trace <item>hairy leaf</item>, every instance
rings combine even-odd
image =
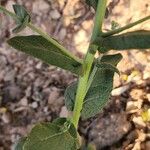
[[[8,40],[8,44],[12,46],[14,48],[18,50],[26,53],[30,55],[40,59],[49,64],[54,65],[59,67],[70,71],[74,73],[79,74],[80,72],[81,64],[72,58],[62,51],[52,43],[47,40],[41,36],[36,35],[32,35],[30,36],[17,36],[12,38]]]
[[[136,31],[122,34],[108,37],[101,39],[103,38],[100,38],[96,41],[97,45],[100,43],[101,40],[102,44],[100,45],[99,46],[99,51],[102,52],[106,52],[110,50],[120,50],[137,49],[146,49],[150,48],[150,31],[146,31],[145,30],[141,31]]]
[[[15,4],[14,6],[13,4],[13,9],[14,9],[16,16],[17,14],[18,19],[16,21],[17,25],[18,24],[16,28],[14,29],[13,30],[14,33],[17,33],[21,31],[25,28],[26,28],[27,25],[30,21],[30,16],[23,6]]]
[[[65,126],[66,120],[62,119],[64,120],[58,119],[60,120],[55,121],[55,123],[42,123],[37,125],[33,128],[26,141],[23,147],[24,149],[25,150],[50,150],[48,149],[55,150],[76,150],[77,148],[77,136],[73,134],[74,135],[73,137],[71,133],[70,135],[70,128],[72,128],[75,130],[74,126],[70,123],[70,127],[68,123],[68,125],[67,127]],[[58,121],[58,126],[57,124]]]
[[[114,73],[116,70],[115,68],[115,70],[111,68],[106,67],[106,69],[99,67],[101,68],[98,68],[91,85],[86,95],[81,113],[82,118],[85,119],[93,116],[100,112],[100,110],[104,107],[108,100],[112,90],[113,86],[113,79]],[[77,87],[77,82],[75,82],[66,89],[65,96],[65,103],[68,110],[73,111],[76,93]],[[100,62],[103,63],[107,63],[115,67],[122,58],[121,54],[116,54],[114,55],[106,55],[101,58]]]

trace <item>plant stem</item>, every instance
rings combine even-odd
[[[81,76],[79,77],[79,81],[77,91],[75,102],[74,110],[73,111],[72,122],[76,128],[77,128],[79,120],[81,113],[82,108],[84,99],[86,95],[87,90],[87,86],[89,78],[90,73],[94,59],[94,56],[98,47],[94,45],[91,44],[102,31],[102,27],[103,21],[105,15],[107,0],[99,0],[98,3],[96,13],[94,25],[94,27],[91,39],[91,43],[90,43],[88,51],[84,59],[83,66],[83,76]]]
[[[119,33],[132,27],[141,23],[150,19],[150,16],[146,16],[148,17],[145,17],[139,20],[129,24],[125,26],[111,31],[104,33],[103,32],[101,36],[104,37],[106,37]]]

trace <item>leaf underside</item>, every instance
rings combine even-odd
[[[103,37],[102,44],[100,46],[99,51],[101,52],[102,49],[102,52],[106,52],[110,50],[122,50],[139,49],[149,49],[150,47],[150,31],[140,30],[141,31],[136,31],[122,34],[108,37],[104,38]],[[101,42],[100,41],[96,41],[97,45]],[[99,40],[101,40],[100,38]]]
[[[111,69],[98,68],[98,69],[94,77],[93,81],[85,98],[83,106],[81,113],[82,118],[85,119],[89,118],[94,116],[101,111],[101,110],[106,104],[108,100],[111,93],[113,87],[113,83],[114,69],[113,70]],[[73,83],[73,84],[69,86],[66,90],[65,95],[65,103],[68,110],[73,111],[75,99],[77,87],[77,83]],[[121,54],[116,54],[114,55],[106,55],[101,58],[101,62],[109,63],[115,67],[122,58]]]
[[[70,122],[70,127],[67,129],[63,128],[65,127],[64,124],[66,123],[66,119],[62,118],[59,118],[58,120],[53,123],[42,123],[35,125],[31,132],[22,146],[22,149],[17,149],[20,150],[77,150],[77,134],[76,130],[72,124]]]
[[[18,50],[26,53],[37,58],[38,58],[46,63],[57,66],[58,67],[62,68],[66,70],[68,70],[76,74],[79,74],[80,72],[81,64],[72,58],[71,58],[57,47],[53,44],[41,36],[37,35],[31,35],[29,36],[17,36],[12,38],[8,40],[8,44],[12,46],[14,48]]]

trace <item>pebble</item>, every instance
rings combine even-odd
[[[128,90],[129,89],[129,85],[125,85],[127,86],[123,86],[112,90],[111,95],[114,96],[118,96],[122,94]]]
[[[4,81],[10,81],[14,80],[16,73],[16,71],[14,70],[10,70],[12,71],[9,71],[5,74],[4,79]]]
[[[56,20],[60,18],[61,16],[61,15],[57,9],[53,10],[50,12],[50,14],[51,18]]]
[[[142,98],[144,91],[141,89],[132,89],[130,93],[130,95],[133,100],[137,100]]]
[[[12,117],[10,113],[8,112],[4,113],[3,113],[1,117],[2,121],[6,124],[10,123],[12,121]]]
[[[136,142],[132,150],[141,150],[141,142]]]
[[[150,102],[150,94],[148,94],[146,95],[149,102]]]
[[[146,140],[146,136],[148,136],[142,131],[138,130],[138,137],[137,141],[138,141],[142,142]]]
[[[52,105],[53,104],[55,103],[55,100],[56,102],[60,94],[58,89],[57,88],[53,88],[51,92],[50,93],[50,94],[48,98],[48,104]]]
[[[61,109],[60,115],[58,116],[63,117],[67,118],[68,114],[68,111],[66,107],[64,105]]]
[[[145,80],[150,78],[150,72],[145,72],[143,75],[143,79]]]
[[[65,37],[67,33],[67,30],[64,28],[63,27],[60,31],[58,36],[60,40],[63,40]]]
[[[144,128],[146,127],[146,125],[142,118],[143,117],[138,116],[140,117],[133,117],[132,122],[133,120],[134,124],[141,128],[141,127]]]
[[[143,102],[143,100],[140,100],[136,101],[131,101],[127,102],[126,109],[126,110],[128,113],[132,113],[136,112],[140,109],[141,109]]]
[[[77,51],[78,51],[84,54],[86,53],[88,46],[88,44],[87,44],[89,41],[89,35],[87,35],[86,31],[82,29],[80,29],[74,36],[74,42],[76,45],[76,47]]]
[[[37,102],[33,102],[31,105],[32,108],[35,109],[38,107],[38,103]]]
[[[20,100],[20,105],[23,106],[27,106],[28,104],[28,99],[25,97]]]
[[[48,11],[50,7],[49,7],[48,3],[44,2],[46,1],[36,0],[33,4],[32,12],[39,15],[39,12],[40,14],[42,10],[44,13],[46,11],[47,12]]]

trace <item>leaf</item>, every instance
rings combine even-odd
[[[69,131],[70,129],[70,127],[67,128],[69,129],[63,130],[61,129],[63,128],[65,123],[63,118],[63,120],[59,120],[58,126],[56,122],[58,121],[55,121],[55,123],[44,123],[36,125],[32,130],[27,139],[24,145],[24,150],[77,150],[77,136],[72,136]],[[70,123],[71,125],[69,126],[75,127]],[[60,122],[62,123],[60,127]],[[74,129],[75,131],[75,128]]]
[[[74,59],[69,56],[56,46],[52,43],[47,40],[41,36],[36,35],[33,35],[29,36],[17,36],[12,38],[8,40],[8,44],[12,46],[14,48],[18,50],[26,53],[37,58],[38,58],[43,61],[49,64],[54,65],[59,67],[70,71],[76,74],[80,74],[81,64]]]
[[[102,44],[100,45],[99,46],[99,51],[102,52],[106,52],[110,50],[120,50],[137,49],[146,49],[150,48],[150,31],[140,30],[142,31],[136,31],[122,34],[114,36],[107,37],[102,39],[103,38],[97,38],[100,39],[96,41],[97,45],[100,43],[101,40]]]
[[[101,111],[101,110],[106,104],[108,100],[112,90],[113,86],[113,81],[114,71],[117,71],[107,67],[106,69],[102,68],[103,69],[99,68],[98,69],[95,75],[92,83],[86,95],[81,113],[82,118],[85,119],[94,116]],[[75,82],[66,89],[65,96],[65,102],[66,106],[69,111],[73,111],[75,98],[76,94],[77,86],[77,82]],[[100,62],[103,63],[103,62],[108,63],[114,66],[116,66],[122,58],[121,54],[116,54],[114,55],[106,55],[102,57]]]
[[[95,11],[96,11],[98,3],[98,0],[86,0],[86,2],[89,6],[93,7]],[[105,18],[107,18],[109,14],[109,12],[108,7],[107,9],[106,7]]]
[[[94,8],[96,10],[98,2],[98,0],[86,0],[86,3],[90,6]]]
[[[97,63],[96,66],[101,69],[106,70],[110,70],[119,74],[120,76],[120,73],[118,69],[114,66],[112,64],[106,63]]]
[[[27,138],[25,137],[23,138],[22,138],[16,143],[15,148],[14,150],[23,150],[23,146]]]
[[[13,4],[13,9],[14,9],[16,16],[17,14],[18,19],[16,21],[17,25],[18,24],[16,28],[14,29],[13,30],[14,33],[17,33],[21,31],[25,28],[26,28],[27,25],[30,21],[30,16],[23,6],[15,4],[14,6]]]

